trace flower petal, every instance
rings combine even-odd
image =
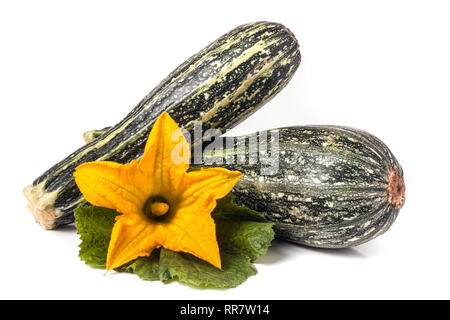
[[[124,216],[118,216],[115,223],[111,234],[111,238],[108,249],[107,262],[106,270],[110,270],[118,267],[141,256],[149,256],[153,250],[157,247],[154,236],[154,231],[157,226],[148,222],[146,218],[136,219],[131,221]]]
[[[153,186],[157,193],[161,193],[173,189],[173,182],[178,180],[177,177],[187,171],[189,167],[190,151],[189,145],[180,128],[168,114],[169,113],[163,112],[154,125],[148,139],[143,156],[140,161],[139,165],[142,171],[148,173]]]
[[[220,255],[216,237],[215,224],[211,216],[212,211],[216,205],[216,199],[222,198],[231,191],[237,181],[242,175],[240,172],[232,171],[220,168],[210,168],[184,174],[176,192],[181,194],[179,198],[179,202],[175,205],[173,216],[167,226],[165,241],[161,243],[164,248],[175,251],[181,251],[190,253],[201,259],[206,261],[219,268],[221,267]]]
[[[213,168],[203,169],[203,168],[199,171],[188,172],[183,178],[179,186],[179,192],[181,195],[181,201],[180,205],[187,206],[194,202],[203,201],[209,202],[210,199],[219,199],[225,197],[232,189],[238,180],[242,177],[242,173],[236,171],[232,171],[222,168]],[[213,204],[213,209],[215,206],[215,201]]]
[[[194,204],[188,207],[183,207],[178,209],[168,224],[164,226],[165,237],[160,246],[173,251],[180,251],[190,253],[197,257],[210,263],[217,268],[221,269],[221,263],[218,244],[216,237],[215,223],[210,214],[214,207],[214,205],[207,210],[204,207]]]
[[[91,162],[83,164],[77,167],[74,174],[75,180],[81,192],[85,197],[87,201],[94,205],[114,209],[123,214],[141,214],[143,206],[147,198],[148,192],[148,184],[143,181],[144,176],[140,173],[136,161],[123,165],[117,163],[104,161],[98,162]]]

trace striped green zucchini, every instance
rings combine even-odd
[[[240,171],[244,174],[233,190],[237,203],[250,208],[263,214],[265,218],[275,223],[275,230],[278,238],[314,247],[331,248],[344,248],[358,245],[368,241],[385,232],[394,222],[405,199],[405,188],[402,169],[397,160],[384,143],[369,133],[354,128],[331,126],[308,126],[283,128],[237,137],[227,137],[233,140],[232,147],[221,152],[203,153],[203,164],[192,167],[220,166]],[[258,150],[249,148],[251,139],[258,146],[263,139],[267,141],[266,148]],[[261,158],[278,159],[278,165],[271,170],[270,160],[264,165]],[[261,175],[261,168],[266,168],[271,175]],[[89,132],[101,134],[102,130],[93,130]],[[276,145],[272,144],[275,138],[279,138]],[[250,157],[256,160],[251,164]]]
[[[292,33],[282,25],[268,22],[259,22],[241,26],[224,35],[190,58],[175,70],[142,100],[122,121],[48,170],[34,181],[32,185],[25,188],[24,192],[28,200],[28,208],[43,227],[50,229],[73,222],[73,210],[85,202],[74,181],[73,176],[74,168],[87,161],[107,160],[125,163],[140,156],[149,133],[158,116],[165,111],[183,128],[192,131],[196,122],[201,121],[205,129],[216,128],[223,131],[234,126],[254,112],[283,88],[288,82],[300,64],[300,54],[298,44]],[[203,141],[192,141],[199,144]]]
[[[227,158],[221,158],[223,154],[204,155],[203,161],[209,163],[219,160],[220,166],[240,171],[244,174],[233,190],[238,204],[246,206],[263,214],[266,219],[275,222],[275,230],[277,237],[309,246],[327,248],[341,248],[355,246],[368,241],[385,232],[394,222],[405,199],[405,189],[402,169],[397,160],[384,143],[372,135],[356,129],[332,126],[309,126],[282,128],[249,136],[235,138],[233,147],[225,150]],[[278,170],[272,169],[273,175],[261,175],[261,168],[269,166],[262,164],[261,159],[254,164],[249,164],[250,151],[248,142],[251,136],[259,140],[266,139],[268,147],[258,151],[267,156],[264,150],[272,152],[271,157],[278,157]],[[274,140],[266,138],[278,136],[278,145],[271,151]],[[232,158],[234,162],[246,160],[244,164],[228,163]],[[245,141],[246,148],[239,147]]]

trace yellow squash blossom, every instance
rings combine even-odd
[[[163,247],[170,250],[187,252],[221,269],[221,263],[214,222],[210,214],[216,205],[216,200],[228,194],[242,174],[236,171],[231,171],[221,168],[211,168],[188,172],[190,155],[189,146],[177,124],[167,113],[163,113],[156,122],[151,132],[141,159],[124,165],[107,161],[85,163],[77,167],[74,175],[77,185],[87,201],[94,205],[117,210],[121,215],[117,216],[112,232],[107,255],[107,270],[116,268],[140,256],[147,256],[156,248]]]

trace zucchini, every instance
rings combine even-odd
[[[140,157],[143,151],[146,140],[157,117],[165,110],[182,127],[192,133],[195,122],[202,121],[204,129],[215,128],[224,131],[236,125],[254,112],[283,88],[290,80],[300,63],[300,53],[297,41],[291,32],[280,24],[268,22],[258,22],[240,26],[224,35],[190,58],[171,73],[136,106],[122,121],[108,130],[49,169],[24,190],[28,203],[28,207],[36,219],[44,228],[51,229],[74,221],[73,210],[85,202],[75,183],[73,176],[74,168],[87,161],[107,160],[124,163]],[[202,141],[193,141],[194,144],[206,141],[211,137],[204,136]]]
[[[388,230],[395,220],[405,200],[405,187],[402,168],[394,156],[384,143],[369,133],[353,128],[333,126],[308,126],[275,129],[238,137],[226,137],[233,142],[226,142],[232,147],[204,152],[202,164],[193,164],[192,168],[215,166],[241,171],[244,175],[237,183],[232,192],[236,203],[260,212],[266,219],[275,223],[275,233],[278,238],[305,245],[324,248],[344,248],[358,245],[373,239]],[[260,150],[250,148],[250,141],[259,145],[266,140],[266,146]],[[271,170],[271,160],[278,156],[277,166]],[[89,132],[101,133],[103,130],[93,130]],[[264,167],[269,175],[264,176]],[[223,146],[222,140],[219,145]]]
[[[368,241],[382,234],[393,224],[405,199],[405,188],[402,169],[397,160],[385,144],[371,134],[352,128],[332,126],[307,126],[282,128],[245,136],[234,138],[233,146],[221,152],[204,153],[203,166],[215,166],[219,162],[222,167],[243,172],[243,176],[237,183],[233,190],[236,203],[259,212],[267,219],[275,223],[275,233],[278,238],[313,247],[330,248],[344,248],[358,245]],[[268,156],[279,158],[278,169],[270,170],[273,175],[261,175],[261,169],[269,168],[270,160],[265,166],[262,159]],[[267,148],[262,148],[257,155],[248,148],[250,139],[267,142]],[[255,164],[250,164],[249,158],[258,156],[263,155]],[[277,145],[271,148],[278,137]]]

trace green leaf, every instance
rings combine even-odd
[[[217,231],[217,237],[220,249],[229,254],[238,255],[242,255],[249,259],[252,262],[266,253],[270,244],[274,237],[274,232],[272,227],[273,223],[266,223],[246,221],[238,221],[225,218],[216,219]]]
[[[77,225],[77,229],[81,240],[79,255],[81,259],[87,264],[93,267],[102,268],[106,268],[106,260],[109,242],[113,226],[115,222],[115,217],[119,214],[114,210],[101,207],[87,206],[76,208],[74,213]]]
[[[217,200],[217,204],[215,208],[211,214],[213,218],[218,217],[230,217],[236,219],[249,221],[266,222],[265,218],[259,213],[248,208],[244,206],[239,206],[234,203],[235,196],[231,192],[227,196],[221,199]]]
[[[201,288],[232,288],[241,284],[249,277],[256,274],[256,269],[243,255],[230,255],[225,253],[221,253],[222,266],[221,270],[202,260],[197,258],[193,255],[182,252],[175,252],[162,248],[160,255],[160,263],[159,268],[160,276],[160,280],[164,282],[177,281],[193,286]]]
[[[155,281],[160,280],[159,271],[160,251],[161,250],[157,249],[152,251],[151,255],[148,257],[141,257],[137,259],[123,267],[122,267],[117,271],[124,272],[134,273],[143,280],[151,281]]]
[[[245,207],[239,206],[233,203],[234,196],[230,195],[217,201],[217,205],[212,214],[216,224],[216,231],[221,255],[222,269],[218,269],[210,264],[188,253],[170,251],[163,248],[153,251],[149,257],[141,257],[117,269],[115,271],[134,273],[142,279],[151,281],[160,280],[164,282],[178,281],[193,286],[203,288],[230,288],[238,286],[251,276],[256,274],[256,269],[252,262],[265,253],[274,237],[273,224],[266,222],[260,214]],[[98,207],[87,206],[76,209],[75,216],[81,240],[79,257],[90,266],[105,268],[110,236],[118,213],[114,210]]]
[[[221,250],[229,254],[238,255],[243,255],[253,262],[259,257],[266,253],[270,244],[274,237],[273,223],[263,222],[264,220],[260,214],[245,207],[238,206],[232,202],[233,198],[228,196],[219,201],[212,215],[216,224],[216,231],[218,243]]]

